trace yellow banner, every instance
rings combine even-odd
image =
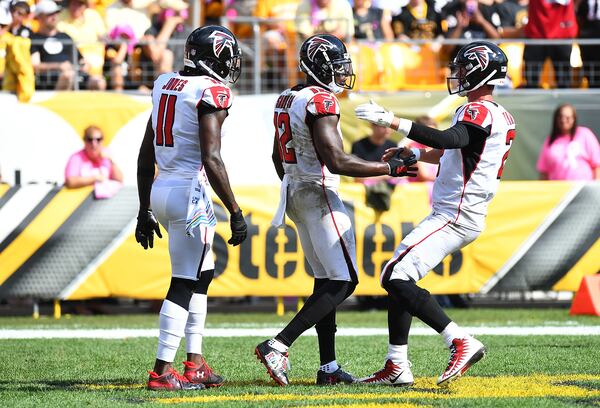
[[[275,229],[270,223],[278,203],[279,193],[277,187],[236,187],[235,192],[238,203],[244,210],[248,227],[248,238],[240,247],[231,247],[225,243],[230,236],[229,224],[221,205],[216,201],[217,213],[219,220],[215,237],[216,277],[210,288],[210,296],[305,296],[311,293],[313,283],[294,225],[289,219],[286,229]],[[532,241],[532,237],[546,232],[547,219],[560,216],[560,205],[576,186],[572,183],[534,182],[502,182],[497,196],[490,205],[486,229],[479,238],[466,247],[448,257],[421,281],[421,285],[434,293],[477,293],[501,278],[495,275],[500,271],[506,271],[505,278],[521,273],[510,265]],[[373,211],[364,205],[364,190],[362,185],[352,184],[342,185],[340,192],[353,221],[355,229],[360,283],[356,290],[355,295],[380,295],[385,293],[379,284],[379,273],[399,243],[429,212],[429,186],[420,183],[397,186],[392,199],[392,208],[377,220]],[[101,296],[116,296],[140,298],[160,298],[164,296],[169,285],[170,273],[166,236],[156,242],[154,250],[144,251],[131,235],[68,298],[77,299]],[[576,290],[581,276],[596,272],[600,266],[600,245],[596,242],[579,261],[567,267],[567,274],[551,289],[564,290]],[[569,274],[577,277],[569,279]]]

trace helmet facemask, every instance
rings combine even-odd
[[[466,74],[467,70],[464,64],[460,64],[452,61],[449,65],[450,70],[450,74],[447,78],[447,85],[448,91],[450,95],[457,94],[460,96],[466,96],[466,94],[469,89],[470,85],[466,78]]]
[[[203,60],[199,59],[195,61],[188,59],[184,60],[185,65],[191,67],[200,69],[221,82],[224,83],[228,82],[232,84],[238,80],[241,73],[241,51],[239,51],[237,55],[235,55],[224,62],[215,59],[209,58]]]
[[[352,62],[350,58],[349,54],[345,53],[343,58],[331,61],[329,57],[325,51],[321,51],[321,55],[323,60],[321,64],[320,70],[323,75],[321,76],[316,75],[301,59],[300,64],[300,69],[315,80],[320,85],[334,93],[338,94],[344,91],[344,89],[353,89],[355,82],[355,75],[353,72]]]

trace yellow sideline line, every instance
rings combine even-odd
[[[465,377],[445,388],[435,386],[435,379],[427,378],[416,379],[415,384],[412,388],[400,389],[392,393],[359,392],[355,393],[347,392],[350,387],[344,387],[346,392],[337,392],[340,388],[330,391],[326,394],[305,394],[293,393],[269,394],[214,395],[166,398],[159,398],[154,401],[168,404],[198,402],[209,403],[213,402],[272,401],[327,401],[335,399],[345,399],[365,401],[373,400],[375,404],[383,399],[399,400],[424,399],[453,399],[498,398],[565,397],[576,398],[583,398],[600,397],[600,390],[589,389],[575,385],[569,382],[582,381],[589,381],[600,382],[600,375],[586,375],[582,374],[564,375],[550,375],[540,374],[525,376],[473,377]],[[371,386],[357,386],[357,390],[361,388],[371,388]]]
[[[32,221],[15,239],[5,250],[0,253],[0,285],[7,279],[42,246],[89,195],[92,191],[92,187],[85,187],[80,189],[70,190],[64,188],[54,196],[41,212]]]

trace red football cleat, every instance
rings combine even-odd
[[[172,368],[162,375],[159,375],[155,372],[149,370],[149,377],[147,387],[150,390],[164,390],[168,391],[183,390],[202,390],[206,387],[200,383],[192,383],[185,377]]]
[[[447,367],[438,379],[437,384],[440,385],[444,385],[458,378],[474,364],[483,358],[486,352],[484,345],[473,337],[469,336],[462,339],[454,338],[450,347],[450,357]]]
[[[198,383],[203,384],[207,387],[219,387],[224,383],[224,379],[219,375],[213,372],[202,356],[202,363],[198,365],[190,361],[184,361],[183,363],[185,368],[184,373],[185,378],[192,383]]]
[[[392,360],[387,359],[385,363],[384,368],[367,377],[359,379],[358,382],[368,384],[381,384],[395,386],[410,386],[414,384],[414,379],[410,368],[411,364],[409,361],[402,362],[398,364],[394,364]]]

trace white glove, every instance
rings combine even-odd
[[[368,121],[374,124],[385,127],[390,127],[392,122],[394,118],[394,114],[391,112],[386,110],[371,100],[370,103],[361,104],[355,108],[355,114],[357,118]]]

